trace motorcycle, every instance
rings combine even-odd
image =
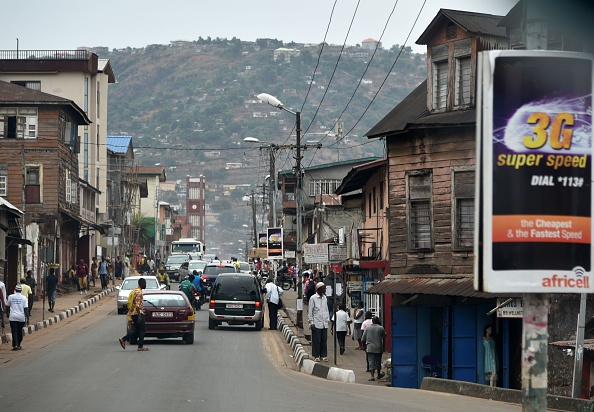
[[[205,294],[202,293],[197,291],[193,291],[194,298],[193,303],[195,310],[200,310],[202,305],[206,302],[206,299]]]
[[[278,285],[282,287],[283,290],[287,290],[291,289],[292,285],[293,285],[291,276],[288,274],[277,274],[277,281]]]
[[[268,272],[266,271],[261,271],[260,276],[260,282],[262,287],[264,287],[268,281]]]

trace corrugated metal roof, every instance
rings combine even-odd
[[[0,197],[0,207],[4,207],[11,210],[11,211],[19,216],[19,217],[23,215],[23,212],[19,209],[13,205],[8,201],[2,197]]]
[[[107,136],[107,150],[113,153],[118,154],[123,154],[127,153],[129,146],[131,142],[132,136]]]
[[[570,340],[566,341],[558,341],[549,343],[549,345],[556,346],[562,348],[571,348],[575,349],[576,344],[576,340]],[[586,350],[594,351],[594,339],[584,339],[583,344],[583,348]]]
[[[498,24],[503,18],[503,16],[457,10],[445,9],[440,9],[436,16],[417,40],[415,44],[428,44],[435,31],[442,27],[446,19],[451,21],[467,32],[479,35],[506,37],[506,31],[504,27],[499,27]]]
[[[342,181],[341,185],[336,189],[335,193],[338,195],[349,193],[361,188],[374,173],[382,166],[387,164],[387,159],[384,158],[374,161],[353,167]]]
[[[365,134],[369,138],[374,138],[392,135],[414,128],[420,128],[432,125],[473,125],[476,121],[476,113],[475,109],[454,111],[434,114],[430,114],[427,110],[427,89],[427,81],[425,80],[370,130]]]
[[[393,293],[396,294],[417,294],[434,295],[457,296],[483,298],[506,297],[516,297],[516,294],[493,294],[485,292],[474,291],[473,278],[468,276],[458,277],[419,277],[399,276],[390,276],[379,283],[370,288],[366,293],[375,294]]]

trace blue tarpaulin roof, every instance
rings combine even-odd
[[[132,137],[133,136],[107,136],[107,149],[113,153],[120,154],[125,154],[128,150]]]

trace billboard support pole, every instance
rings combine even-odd
[[[548,354],[547,350],[548,338],[548,322],[549,300],[548,294],[525,293],[523,297],[524,312],[523,319],[522,358],[522,403],[524,412],[534,412],[547,410],[547,388]]]

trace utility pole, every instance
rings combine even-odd
[[[269,191],[268,195],[269,205],[269,223],[268,227],[271,228],[276,227],[276,218],[275,201],[274,197],[276,180],[275,171],[275,163],[274,146],[271,144],[269,148]]]
[[[253,246],[256,250],[258,248],[257,241],[258,240],[257,235],[257,215],[255,193],[256,192],[252,191],[251,196],[251,204],[252,210],[253,226],[252,224],[253,232]],[[247,244],[246,247],[247,249]]]
[[[301,186],[302,182],[301,175],[301,112],[296,112],[296,164],[295,172],[296,174],[296,185],[295,189],[296,205],[296,218],[297,222],[296,235],[296,262],[298,277],[298,284],[297,297],[298,301],[303,298],[302,277],[302,221],[301,210],[302,206],[301,199]],[[301,309],[297,311],[297,326],[303,328],[303,311],[301,305]]]

